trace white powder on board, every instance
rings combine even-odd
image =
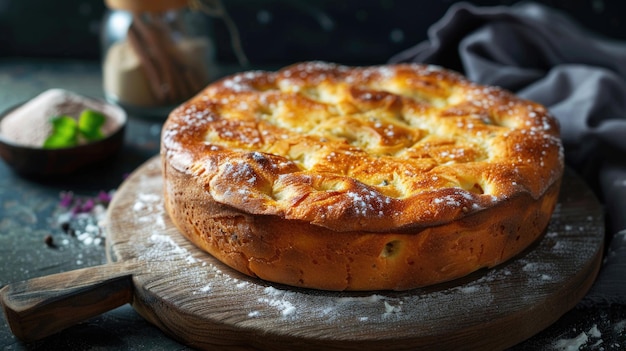
[[[475,286],[463,286],[458,289],[464,293],[475,293],[479,291],[479,287]]]
[[[386,301],[384,301],[385,313],[386,314],[395,313],[399,313],[401,310],[401,306],[397,305],[398,306],[394,306],[390,304]],[[401,305],[401,302],[400,303]]]
[[[161,194],[147,193],[138,193],[135,201],[132,207],[132,211],[135,212],[135,216],[139,222],[156,226],[156,228],[161,229],[165,228],[164,216],[153,216],[148,214],[157,213],[164,213],[164,206]],[[148,179],[142,179],[142,181],[148,181]]]
[[[261,314],[260,313],[259,311],[252,311],[248,313],[248,317],[251,318],[257,317]]]
[[[178,254],[187,255],[190,253],[186,249],[182,248],[175,243],[169,235],[157,234],[152,234],[150,237],[150,242],[154,243],[155,251],[159,251],[163,253],[171,253]],[[190,256],[186,256],[185,261],[192,263],[196,261]]]
[[[267,304],[272,307],[276,307],[280,312],[281,316],[287,316],[295,314],[297,310],[294,304],[290,300],[295,294],[296,292],[277,289],[273,287],[266,287],[263,291],[268,297],[259,297],[258,301]]]

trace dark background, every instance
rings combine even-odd
[[[428,1],[422,0],[297,0],[222,0],[239,29],[244,49],[252,64],[279,64],[305,60],[324,60],[350,64],[383,63],[392,55],[426,39],[428,27],[438,20],[455,1],[445,0]],[[0,0],[0,57],[61,58],[99,60],[101,51],[99,33],[106,7],[103,0]],[[543,0],[538,2],[564,11],[585,27],[609,37],[626,40],[626,0]],[[216,44],[218,62],[233,64],[236,60],[231,50],[229,34],[222,20],[215,17],[208,22]],[[469,1],[478,5],[510,5],[520,2],[511,0]]]

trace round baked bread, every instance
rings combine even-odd
[[[292,286],[331,290],[404,290],[445,282],[506,261],[529,247],[545,230],[557,201],[564,164],[558,122],[539,104],[519,98],[499,88],[476,85],[460,75],[439,67],[411,64],[352,67],[320,62],[305,62],[273,72],[259,71],[239,73],[216,82],[172,112],[163,127],[161,150],[166,211],[185,237],[230,267],[248,275]]]

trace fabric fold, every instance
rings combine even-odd
[[[580,174],[607,207],[607,256],[597,281],[585,301],[626,304],[626,285],[622,282],[626,274],[626,254],[620,254],[626,249],[623,232],[626,227],[626,117],[626,42],[609,39],[585,29],[564,13],[541,4],[526,2],[510,6],[479,7],[468,3],[453,4],[443,17],[429,28],[428,39],[391,57],[388,63],[413,62],[433,64],[459,71],[473,81],[482,84],[499,86],[515,93],[519,96],[544,104],[559,121],[567,164]]]

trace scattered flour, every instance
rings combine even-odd
[[[581,332],[579,335],[571,339],[560,339],[555,342],[554,347],[555,350],[564,351],[579,351],[582,346],[586,345],[589,340],[588,336],[585,332]]]
[[[401,310],[401,306],[393,306],[386,301],[384,301],[385,313],[386,314],[395,313],[399,313]]]
[[[163,203],[161,195],[154,194],[148,193],[139,193],[135,202],[132,207],[133,212],[135,212],[139,222],[145,223],[154,221],[152,224],[157,226],[157,228],[165,228],[165,224],[163,216],[147,216],[141,215],[147,213],[160,213],[164,211]]]
[[[259,297],[258,301],[264,303],[268,304],[269,306],[278,308],[282,316],[289,316],[295,314],[297,310],[294,304],[288,300],[288,298],[294,296],[296,292],[289,291],[285,291],[277,289],[273,287],[268,287],[263,290],[270,297]]]
[[[580,350],[584,347],[591,346],[599,346],[603,342],[601,333],[595,324],[587,332],[583,331],[575,337],[570,339],[560,339],[555,342],[553,346],[553,350],[564,351],[576,351]]]

